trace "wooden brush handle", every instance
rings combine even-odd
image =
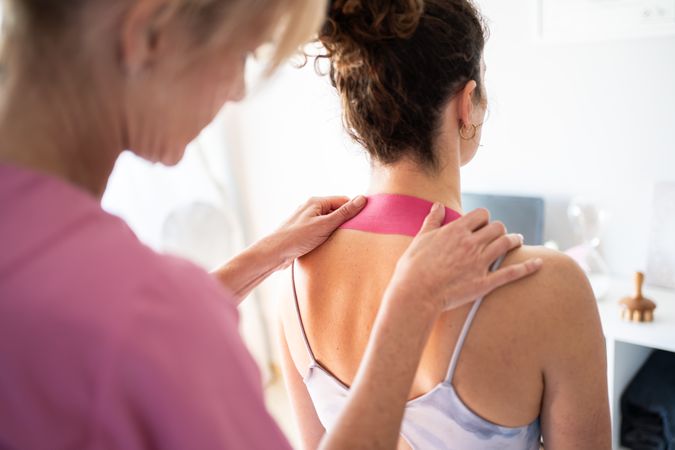
[[[636,289],[635,294],[635,298],[639,299],[643,298],[642,295],[642,291],[644,280],[644,273],[640,272],[637,272],[635,276],[635,287]]]

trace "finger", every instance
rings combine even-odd
[[[488,293],[498,288],[536,273],[543,265],[543,260],[540,258],[533,258],[522,263],[516,264],[500,269],[497,271],[488,275],[488,283],[489,289]]]
[[[488,224],[490,219],[490,215],[488,209],[480,208],[470,212],[457,220],[457,224],[462,224],[468,227],[471,231],[475,231],[482,228]]]
[[[514,249],[521,247],[524,241],[523,236],[519,234],[508,234],[510,235],[505,235],[494,240],[487,246],[484,252],[484,256],[490,261],[493,261]]]
[[[505,226],[502,222],[496,221],[489,224],[475,232],[474,236],[477,241],[485,246],[487,246],[494,241],[500,237],[506,234],[507,231]]]
[[[363,196],[356,196],[354,199],[343,204],[334,211],[325,216],[328,221],[336,228],[357,215],[367,203],[367,199]]]
[[[323,197],[310,200],[317,203],[320,205],[321,215],[329,214],[337,210],[349,202],[349,197],[343,196],[331,196],[329,197]]]
[[[434,203],[430,211],[426,217],[418,234],[423,234],[438,228],[442,226],[445,216],[445,210],[440,203]]]

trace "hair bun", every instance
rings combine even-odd
[[[328,20],[334,35],[346,34],[361,42],[367,43],[385,39],[403,39],[408,38],[414,33],[418,26],[424,10],[424,0],[334,0],[330,3]]]

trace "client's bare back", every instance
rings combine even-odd
[[[299,261],[296,268],[296,288],[306,331],[317,360],[346,385],[351,385],[364,352],[381,299],[399,258],[413,239],[406,236],[377,234],[350,230],[340,230],[322,247]],[[496,424],[513,427],[529,424],[539,416],[543,392],[543,370],[540,354],[547,351],[542,343],[542,327],[546,314],[546,301],[527,294],[529,282],[525,281],[491,294],[481,306],[469,333],[459,361],[453,383],[463,401],[480,416]],[[457,338],[472,305],[446,313],[437,322],[427,344],[410,395],[411,399],[427,393],[444,380]],[[290,350],[301,373],[308,365],[304,343],[289,337]],[[540,250],[524,248],[508,256],[506,264],[527,259]],[[287,311],[286,326],[296,330],[286,336],[300,333],[294,311]],[[546,336],[558,339],[564,336]]]
[[[486,297],[478,309],[465,341],[451,382],[464,405],[482,418],[504,427],[521,427],[539,419],[546,449],[571,448],[594,450],[609,448],[609,424],[604,341],[596,305],[588,281],[577,265],[564,255],[538,247],[523,247],[507,255],[501,267],[521,262],[536,256],[544,260],[544,267],[534,276],[499,289]],[[411,237],[340,229],[322,246],[296,263],[296,287],[301,313],[310,344],[318,363],[348,387],[352,384],[367,343],[381,299],[399,258],[411,242]],[[472,305],[442,314],[436,323],[427,343],[408,398],[414,399],[431,391],[445,380],[452,354]],[[287,362],[303,377],[310,363],[292,295],[282,310],[284,341],[288,345]],[[321,426],[313,413],[308,413],[301,425],[304,442],[319,440]],[[309,405],[296,382],[295,413]]]

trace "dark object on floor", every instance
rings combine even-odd
[[[651,355],[623,393],[621,400],[621,445],[633,450],[675,450],[675,353],[656,350]]]

